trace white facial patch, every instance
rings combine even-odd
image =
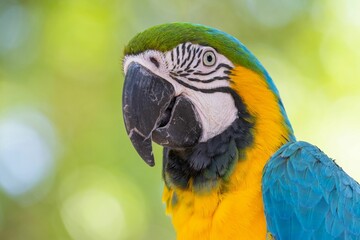
[[[234,122],[238,115],[237,109],[235,106],[234,101],[231,95],[227,93],[219,92],[208,94],[209,93],[194,92],[190,92],[186,95],[191,101],[194,104],[198,114],[199,114],[201,120],[203,132],[200,141],[204,142],[213,137],[221,133],[225,130]]]
[[[225,130],[234,122],[238,115],[238,111],[235,105],[234,100],[230,94],[223,89],[229,89],[229,72],[234,66],[226,57],[218,53],[213,48],[189,43],[185,43],[179,45],[172,50],[164,53],[159,51],[149,50],[137,55],[126,56],[123,62],[124,72],[126,73],[130,63],[135,62],[140,64],[148,69],[155,74],[171,83],[174,87],[176,96],[182,95],[190,99],[196,109],[201,121],[203,132],[200,141],[204,142],[213,137],[221,133]]]

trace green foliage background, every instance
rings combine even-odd
[[[155,145],[157,164],[155,168],[148,168],[136,153],[127,137],[122,120],[121,101],[123,78],[121,66],[123,47],[136,33],[156,24],[177,21],[195,22],[216,27],[237,37],[255,54],[267,69],[278,87],[298,139],[309,141],[317,145],[342,166],[356,179],[360,180],[360,103],[360,14],[360,2],[356,0],[298,0],[294,1],[276,0],[216,0],[184,1],[152,0],[148,1],[120,0],[71,0],[53,1],[1,0],[0,5],[0,240],[41,239],[109,240],[118,239],[176,239],[170,220],[165,214],[161,198],[163,184],[161,178],[161,148]]]

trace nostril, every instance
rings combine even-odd
[[[153,57],[150,57],[150,61],[158,68],[159,68],[159,63],[157,59]]]

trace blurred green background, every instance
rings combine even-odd
[[[136,33],[156,24],[175,21],[185,21],[206,24],[230,33],[242,41],[262,62],[278,86],[298,139],[309,141],[317,145],[332,157],[356,179],[360,181],[360,46],[360,0],[302,0],[297,1],[275,0],[225,0],[177,1],[159,0],[142,1],[124,0],[64,0],[58,1],[0,0],[0,240],[45,239],[103,240],[128,239],[176,239],[169,217],[165,216],[161,197],[163,185],[161,178],[161,149],[156,147],[157,164],[155,168],[148,168],[132,148],[124,129],[121,110],[121,99],[123,79],[121,67],[123,47]]]

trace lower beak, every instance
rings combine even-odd
[[[123,94],[123,113],[126,130],[132,143],[136,150],[148,165],[153,166],[155,165],[151,142],[154,141],[163,146],[174,148],[183,148],[192,146],[197,143],[201,135],[201,127],[198,116],[192,103],[185,96],[179,96],[175,97],[175,91],[172,84],[160,77],[138,63],[134,62],[130,64],[126,73]]]

